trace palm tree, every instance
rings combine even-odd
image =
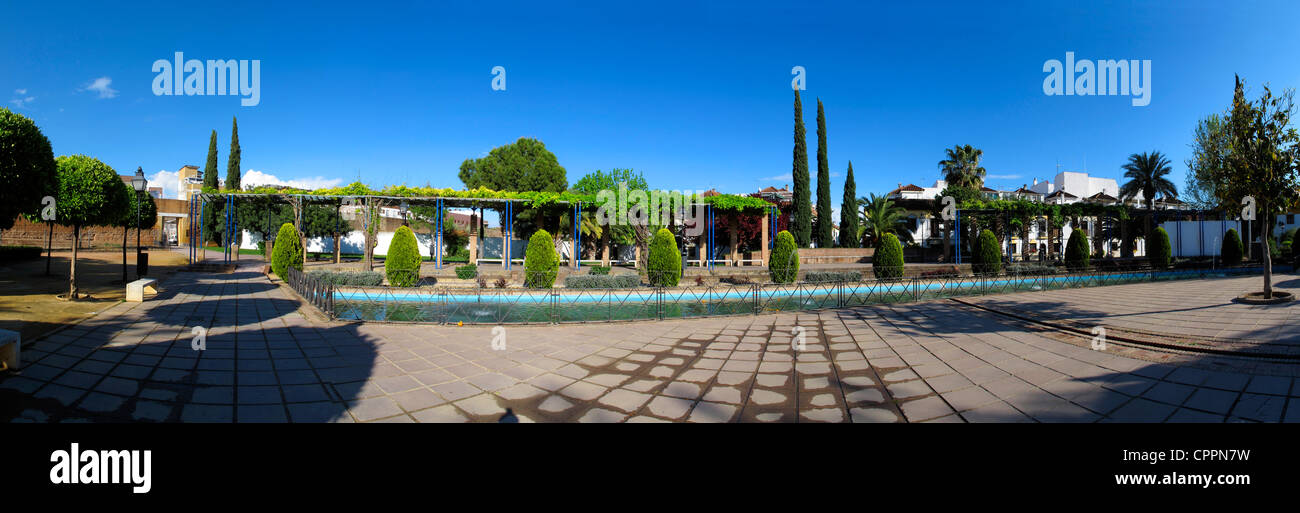
[[[1147,235],[1151,234],[1154,228],[1153,223],[1154,204],[1157,194],[1169,197],[1177,197],[1177,191],[1175,185],[1165,177],[1172,171],[1169,160],[1158,151],[1148,153],[1131,154],[1127,163],[1121,167],[1125,170],[1124,176],[1129,179],[1120,189],[1121,199],[1126,202],[1132,200],[1140,193],[1144,198],[1148,212],[1147,227]]]
[[[905,227],[906,211],[892,202],[886,195],[879,195],[871,194],[870,198],[862,198],[859,204],[863,205],[862,219],[863,241],[871,248],[887,233],[893,233],[906,242],[911,239],[911,234]]]
[[[979,165],[982,157],[982,151],[969,145],[964,145],[945,150],[947,158],[938,163],[939,169],[944,173],[945,181],[949,184],[978,190],[983,186],[986,170]]]

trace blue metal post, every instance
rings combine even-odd
[[[957,265],[961,265],[961,233],[960,210],[956,210],[956,236],[955,259]]]

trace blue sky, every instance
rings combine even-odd
[[[853,161],[859,194],[890,191],[899,182],[929,186],[945,147],[967,143],[983,149],[992,187],[1009,188],[1054,175],[1057,167],[1117,178],[1129,153],[1159,149],[1171,157],[1180,187],[1195,121],[1229,104],[1235,72],[1255,87],[1294,88],[1300,80],[1298,4],[1294,2],[1012,2],[915,4],[785,2],[627,5],[477,2],[470,6],[375,2],[303,7],[255,2],[173,2],[138,5],[19,3],[6,7],[6,30],[0,33],[0,101],[37,121],[59,155],[81,153],[98,157],[125,174],[141,165],[149,175],[204,163],[210,130],[216,129],[223,178],[233,115],[239,118],[243,170],[311,186],[354,181],[459,187],[459,163],[523,136],[541,138],[566,167],[570,183],[595,169],[631,168],[644,172],[653,187],[742,193],[791,183],[792,112],[791,67],[808,69],[804,101],[811,169],[816,170],[815,101],[826,103],[833,200],[838,205],[846,164]],[[257,59],[261,61],[260,105],[243,108],[236,96],[154,96],[152,64],[179,51],[194,59]],[[1134,108],[1127,97],[1045,96],[1043,62],[1063,58],[1068,50],[1081,59],[1148,59],[1152,61],[1151,104]],[[493,66],[506,67],[507,91],[491,90]]]

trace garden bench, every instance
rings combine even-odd
[[[16,370],[20,364],[20,354],[21,342],[20,333],[15,331],[0,329],[0,369],[5,369]]]
[[[135,302],[140,302],[144,300],[144,293],[155,294],[156,290],[153,286],[158,280],[150,278],[143,278],[131,282],[126,285],[126,301]]]

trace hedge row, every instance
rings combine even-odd
[[[853,271],[810,271],[805,274],[804,281],[811,283],[827,283],[850,282],[858,282],[862,281],[862,276],[861,272]]]
[[[40,257],[44,249],[37,246],[27,246],[5,245],[0,247],[0,261],[14,261],[35,259]]]
[[[455,267],[455,272],[458,279],[472,279],[477,277],[477,266],[473,264],[466,265]]]
[[[637,287],[641,284],[639,275],[633,274],[621,274],[617,275],[573,275],[566,278],[564,287],[576,289],[601,289],[632,288]]]
[[[384,278],[384,274],[376,271],[340,271],[314,270],[307,273],[308,276],[333,285],[356,286],[377,286],[382,285]]]

